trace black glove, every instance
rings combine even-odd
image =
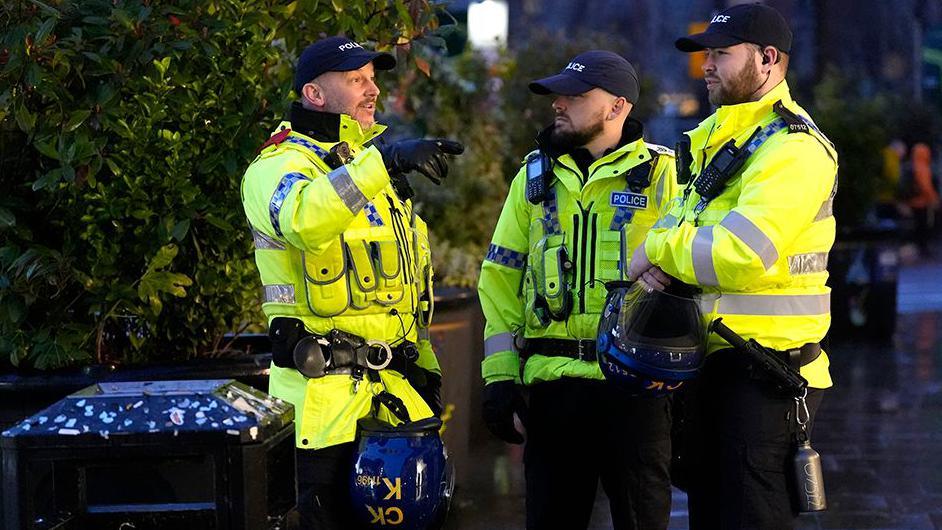
[[[483,417],[490,432],[507,443],[520,444],[524,441],[523,435],[515,429],[513,416],[516,411],[522,422],[526,424],[527,407],[520,389],[513,381],[499,381],[485,385],[484,390]]]
[[[443,406],[441,398],[441,376],[433,372],[417,366],[413,366],[407,371],[409,372],[407,378],[409,382],[430,408],[434,416],[440,417],[443,410]]]
[[[447,159],[445,155],[460,155],[464,150],[463,144],[455,141],[444,139],[427,140],[423,139],[414,139],[401,141],[378,147],[390,176],[394,179],[408,172],[417,171],[433,182],[438,185],[446,178],[448,171]]]

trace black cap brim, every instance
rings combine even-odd
[[[356,70],[371,62],[376,70],[390,70],[396,67],[396,59],[391,55],[384,52],[372,52],[364,50],[360,53],[352,54],[347,54],[340,63],[329,68],[328,71],[336,71],[340,72]]]
[[[739,44],[746,41],[733,36],[717,33],[704,32],[680,38],[675,41],[675,45],[677,49],[683,52],[694,52],[701,51],[708,48],[723,48]]]
[[[569,75],[562,74],[552,76],[534,81],[529,84],[530,91],[536,94],[543,95],[557,94],[558,95],[573,96],[582,94],[596,87]]]

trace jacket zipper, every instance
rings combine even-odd
[[[580,209],[580,213],[575,215],[577,219],[581,217],[581,234],[579,238],[579,279],[577,284],[579,296],[579,303],[580,313],[585,313],[585,289],[587,268],[589,265],[589,251],[588,247],[589,239],[589,222],[590,218],[588,214],[593,203],[590,203],[588,207],[583,207],[581,202],[577,201],[577,204]],[[577,222],[575,230],[579,230]]]

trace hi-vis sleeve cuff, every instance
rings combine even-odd
[[[486,384],[507,380],[513,381],[518,384],[521,384],[519,355],[514,351],[509,351],[505,350],[485,357],[485,359],[482,363],[482,376]]]
[[[419,367],[437,374],[441,376],[442,374],[439,362],[428,337],[422,337],[421,331],[417,345],[419,356],[415,363]]]

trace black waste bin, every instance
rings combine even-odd
[[[295,505],[293,406],[233,380],[98,383],[75,393],[1,433],[3,529],[45,529],[135,529],[267,529],[283,527],[284,515]]]

